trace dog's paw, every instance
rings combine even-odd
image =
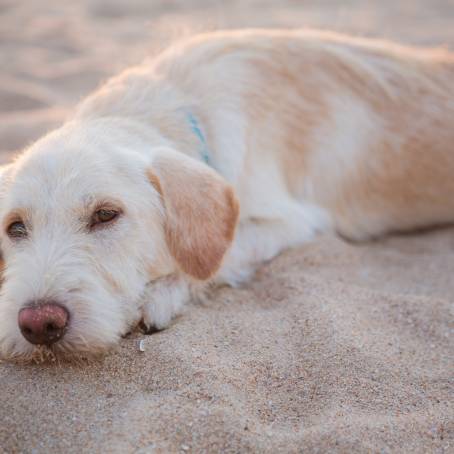
[[[172,319],[181,313],[184,305],[189,298],[189,289],[187,283],[182,279],[177,276],[167,276],[149,284],[144,295],[143,314],[143,325],[147,331],[158,331],[168,327]]]
[[[142,334],[147,335],[151,335],[159,332],[163,330],[161,329],[157,329],[155,325],[148,325],[143,321],[145,320],[141,320],[138,326],[139,329]]]

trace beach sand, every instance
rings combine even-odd
[[[313,243],[285,253],[261,268],[252,282],[239,289],[222,288],[214,292],[209,305],[193,306],[168,329],[152,336],[133,336],[122,341],[117,351],[96,363],[75,365],[28,365],[0,364],[0,453],[53,453],[108,452],[119,453],[218,452],[303,453],[348,452],[443,453],[454,452],[453,364],[454,228],[433,232],[396,236],[364,245],[352,245],[335,238],[322,237]],[[302,1],[210,1],[82,0],[76,2],[4,0],[0,2],[0,162],[8,162],[15,152],[66,119],[75,103],[113,73],[144,58],[180,36],[207,29],[254,26],[314,26],[426,45],[454,45],[454,2],[420,0],[368,2]],[[145,339],[145,352],[138,351],[138,340]]]

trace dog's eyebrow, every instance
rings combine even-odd
[[[117,209],[124,209],[124,204],[117,199],[110,197],[90,194],[83,197],[83,202],[84,210],[89,211],[93,211],[97,209],[105,207],[109,207]]]

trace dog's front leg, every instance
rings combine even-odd
[[[287,202],[286,206],[282,205],[282,210],[287,215],[271,219],[263,218],[245,219],[238,227],[234,242],[227,254],[221,269],[215,278],[215,283],[236,286],[249,279],[259,265],[271,259],[285,249],[297,246],[311,240],[318,231],[328,230],[329,218],[325,212],[314,206]]]
[[[190,299],[190,292],[188,283],[185,279],[178,275],[170,275],[161,278],[148,284],[143,296],[143,320],[144,330],[150,332],[166,328],[174,317],[181,313],[185,303]]]

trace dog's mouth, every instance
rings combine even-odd
[[[21,363],[48,364],[74,363],[79,364],[85,364],[97,361],[106,356],[110,353],[118,346],[119,342],[113,342],[107,346],[97,347],[92,346],[80,336],[77,341],[64,339],[51,345],[33,345],[33,348],[28,352],[16,355],[11,358],[12,362]],[[139,333],[143,335],[151,335],[161,331],[153,326],[147,326],[142,319],[131,327],[132,328],[122,335],[121,338],[127,338],[135,333]]]
[[[113,339],[110,343],[98,344],[88,342],[82,335],[78,335],[68,329],[68,336],[52,344],[34,344],[27,342],[25,346],[14,344],[5,352],[2,358],[13,363],[24,364],[30,363],[39,364],[82,363],[91,362],[94,360],[98,360],[113,351],[119,343],[117,339]]]
[[[111,348],[93,349],[83,349],[72,347],[67,343],[65,344],[54,344],[50,346],[42,345],[33,346],[33,349],[29,352],[17,354],[9,358],[10,362],[21,364],[58,364],[67,363],[84,364],[96,361],[107,355],[114,347],[112,344]]]
[[[23,363],[33,363],[37,364],[50,363],[58,363],[64,360],[67,361],[70,356],[54,345],[50,346],[44,345],[36,345],[31,352],[26,354],[13,357],[13,361]],[[73,353],[70,358],[74,357]]]

